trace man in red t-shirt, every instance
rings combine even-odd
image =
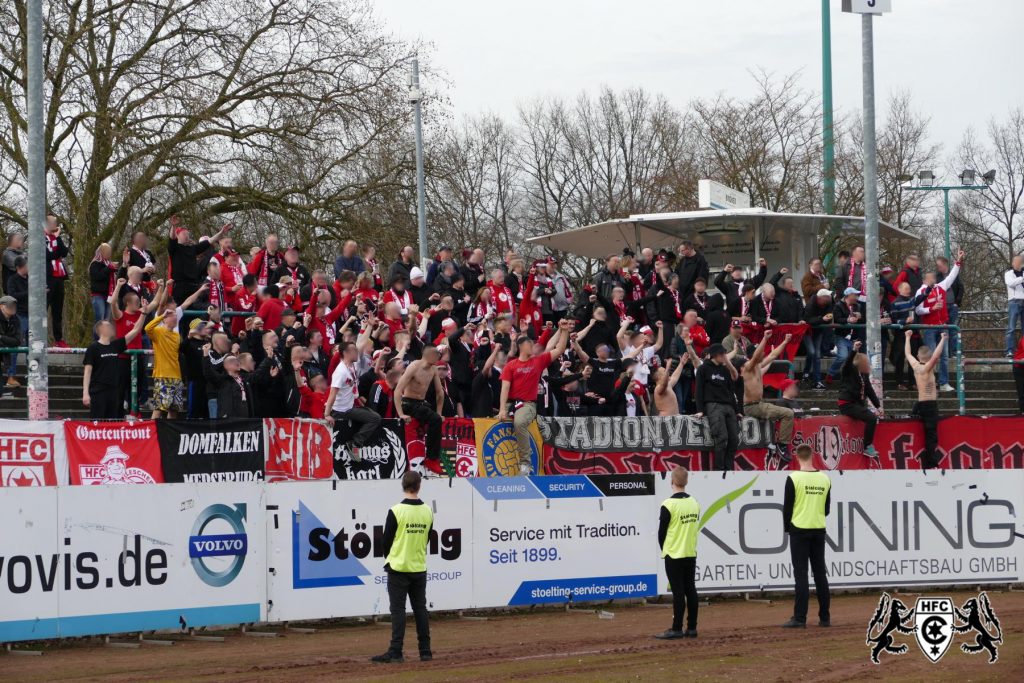
[[[568,340],[571,323],[567,320],[563,320],[559,322],[559,332],[552,350],[548,351],[540,347],[531,339],[524,334],[517,339],[518,348],[517,357],[508,360],[501,374],[501,388],[499,410],[499,415],[502,420],[508,420],[508,403],[510,399],[518,406],[515,410],[513,421],[520,463],[520,475],[532,474],[530,439],[529,427],[537,417],[536,401],[540,379],[545,369],[565,352]]]
[[[158,291],[156,296],[144,306],[139,294],[131,290],[122,296],[120,291],[128,282],[124,279],[118,279],[111,300],[111,315],[114,322],[117,338],[128,337],[129,332],[134,328],[139,318],[144,318],[156,310],[158,302],[166,287],[163,279],[157,281]],[[119,367],[119,396],[121,401],[130,403],[131,383],[131,358],[128,353],[118,355]],[[139,355],[138,359],[137,388],[137,398],[140,406],[148,401],[147,373],[145,356]],[[143,350],[143,335],[136,335],[127,345],[126,350]]]

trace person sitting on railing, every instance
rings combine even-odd
[[[758,344],[740,370],[744,388],[743,403],[743,414],[748,417],[779,422],[779,436],[774,444],[783,462],[789,462],[790,458],[789,448],[791,443],[794,423],[794,414],[792,410],[764,401],[764,373],[776,359],[782,355],[791,339],[791,335],[786,335],[781,344],[777,345],[770,353],[765,354],[765,349],[772,337],[772,330],[767,330]]]
[[[94,326],[94,332],[97,339],[87,347],[84,357],[83,391],[82,402],[90,411],[90,419],[122,419],[124,415],[122,398],[119,389],[119,356],[127,350],[128,346],[142,332],[144,319],[141,315],[124,337],[117,337],[114,325],[108,321],[99,321]],[[6,327],[13,317],[16,329],[21,333],[13,313],[14,303],[12,297],[1,297],[0,305],[0,344],[7,345],[9,338],[9,331]]]
[[[880,402],[871,383],[870,376],[870,363],[866,354],[859,353],[862,343],[859,339],[853,342],[852,347],[842,366],[838,401],[840,414],[864,423],[863,455],[878,459],[878,453],[872,443],[880,411],[877,415],[866,405],[869,400],[876,410],[880,410]]]
[[[918,349],[916,359],[911,352],[911,330],[904,332],[904,352],[913,370],[918,391],[918,399],[912,410],[912,414],[921,418],[924,428],[924,449],[921,459],[922,470],[938,467],[940,457],[937,450],[938,444],[938,434],[937,430],[939,415],[934,369],[944,348],[948,338],[947,331],[942,331],[937,349],[933,352],[929,347],[923,346]]]
[[[839,374],[845,362],[850,355],[855,344],[859,347],[859,342],[863,342],[865,334],[864,329],[855,327],[849,328],[839,327],[836,331],[835,337],[836,343],[836,355],[828,371],[827,382],[831,383]],[[833,324],[840,325],[856,325],[861,324],[863,319],[859,299],[861,292],[853,287],[847,287],[843,292],[843,298],[833,307]]]
[[[937,283],[937,276],[935,272],[929,272],[924,275],[922,288],[916,294],[921,294],[927,286],[933,288],[924,301],[916,309],[919,321],[925,325],[935,325],[937,328],[924,330],[922,335],[923,343],[936,353],[939,346],[940,335],[944,331],[941,326],[949,324],[949,312],[946,305],[949,290],[958,277],[965,252],[961,248],[957,255],[957,260],[953,268],[942,281]],[[951,392],[956,390],[949,384],[948,351],[943,344],[939,362],[939,392]]]
[[[825,288],[821,288],[813,296],[809,298],[803,313],[803,320],[812,327],[804,336],[803,340],[806,356],[803,379],[813,381],[813,389],[817,391],[825,390],[826,386],[821,380],[821,369],[822,345],[828,329],[826,326],[833,322],[834,310],[834,305],[831,291]]]

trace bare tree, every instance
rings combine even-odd
[[[373,21],[371,5],[363,0],[225,0],[216,4],[202,0],[122,0],[118,2],[51,1],[45,22],[47,93],[45,140],[51,209],[62,215],[73,246],[73,268],[83,274],[97,243],[119,239],[135,228],[156,233],[174,213],[200,225],[216,216],[256,210],[276,216],[284,225],[312,227],[325,236],[342,234],[348,207],[401,185],[409,157],[390,153],[398,130],[407,119],[403,80],[412,49],[386,36]],[[0,202],[0,215],[24,226],[25,152],[25,0],[12,0],[0,8],[0,100],[8,115],[0,127],[0,186],[8,190]],[[83,301],[84,278],[73,278],[69,303]]]

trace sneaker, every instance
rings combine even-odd
[[[815,383],[813,387],[814,392],[815,391],[825,391],[827,388],[825,384],[823,382],[819,381],[820,382]]]
[[[423,469],[427,472],[428,476],[432,475],[439,476],[447,476],[446,472],[438,459],[425,458],[421,461]]]
[[[532,466],[528,464],[521,464],[519,470],[519,476],[529,476],[533,474]]]
[[[687,638],[697,638],[698,634],[696,629],[688,629],[684,632],[684,636]]]
[[[674,639],[679,639],[687,637],[685,632],[681,630],[674,630],[670,629],[660,633],[656,634],[654,637],[657,639],[669,640]]]
[[[939,391],[942,392],[953,392],[957,390],[954,387],[947,383],[939,387]]]
[[[348,450],[350,454],[350,458],[352,462],[360,462],[362,459],[359,448],[349,443]]]
[[[69,349],[70,347],[65,340],[58,340],[53,343],[53,348],[64,349]]]
[[[792,617],[790,620],[781,625],[782,628],[806,628],[806,623],[802,621],[799,621]]]
[[[401,653],[384,652],[386,653],[372,657],[371,656],[371,661],[378,663],[390,664],[395,663],[399,664],[404,662],[404,658]]]
[[[830,619],[823,619],[818,622],[819,627],[831,627],[831,624]]]
[[[16,388],[21,386],[20,382],[13,376],[8,378],[6,382],[6,386],[10,388]]]
[[[1014,353],[1011,351],[1007,351],[1004,355],[1005,358],[1013,358]]]
[[[779,444],[777,447],[782,463],[787,464],[791,462],[791,457],[789,451],[789,446],[784,444]]]
[[[872,444],[864,449],[863,454],[867,457],[874,459],[878,459],[879,455],[876,449]]]
[[[420,662],[427,662],[432,661],[433,657],[431,652],[420,652]]]

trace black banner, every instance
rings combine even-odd
[[[622,496],[655,495],[655,474],[610,474],[608,475],[588,475],[589,480],[606,496]]]
[[[597,417],[575,418],[571,417],[537,418],[544,444],[559,449],[580,452],[650,452],[692,450],[711,450],[713,445],[706,419],[685,415],[668,417]],[[739,449],[767,448],[772,432],[769,422],[743,417],[739,424]]]
[[[263,423],[261,419],[224,419],[205,421],[187,421],[161,420],[157,422],[157,434],[165,482],[238,482],[263,480],[265,451]]]
[[[337,420],[335,424],[333,452],[334,456],[334,471],[338,479],[376,479],[399,478],[407,471],[409,459],[405,436],[406,424],[399,419],[382,420],[382,426],[374,440],[357,450],[359,460],[354,459],[350,447],[351,436],[355,431],[349,421]]]

